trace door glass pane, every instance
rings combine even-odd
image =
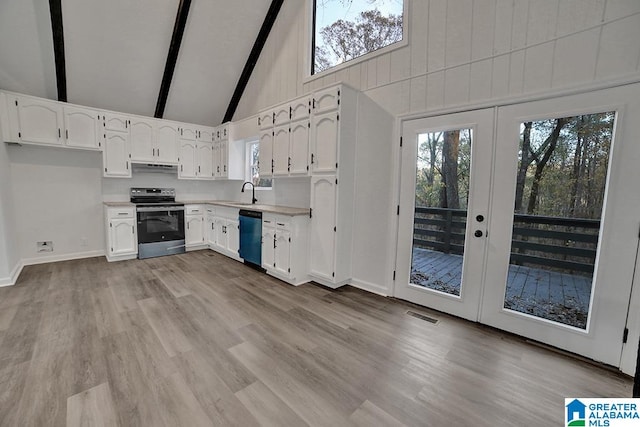
[[[593,275],[602,211],[615,112],[602,113],[521,123],[519,159],[516,186],[515,209],[510,261],[504,305],[505,308],[579,328],[586,329],[589,312]]]
[[[418,135],[417,165],[412,262],[410,283],[452,295],[460,296],[461,291],[461,282],[469,188],[471,145],[472,133],[470,128],[458,130],[426,133]]]

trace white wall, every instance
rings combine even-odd
[[[253,116],[263,109],[340,81],[362,91],[394,115],[425,114],[449,108],[463,109],[475,104],[498,102],[619,79],[640,79],[640,0],[552,0],[540,1],[518,0],[408,0],[409,45],[311,78],[306,75],[308,48],[306,44],[310,10],[306,1],[286,0],[237,110],[235,120]],[[381,287],[391,293],[392,281],[382,273],[380,258],[374,263],[365,259],[366,249],[372,244],[362,222],[354,227],[354,279]],[[376,169],[376,165],[388,172],[395,160],[391,150],[380,150],[375,153],[359,153],[354,166],[358,172],[356,187],[362,189],[368,172]],[[365,219],[373,196],[380,207],[394,205],[395,191],[382,184],[378,193],[356,198],[355,209],[357,217]],[[377,245],[390,248],[384,256],[390,264],[394,255],[395,242],[390,234],[381,231]],[[393,217],[378,225],[382,231],[390,229]],[[390,146],[397,142],[389,139]]]
[[[49,260],[63,259],[92,253],[98,255],[104,251],[104,232],[101,187],[101,153],[75,150],[67,150],[23,145],[25,146],[10,146],[8,151],[10,162],[14,216],[13,225],[18,241],[16,249],[20,258],[27,264]],[[49,253],[37,253],[36,241],[53,241],[54,252]],[[86,246],[81,242],[86,238]]]

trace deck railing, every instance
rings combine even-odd
[[[510,263],[520,265],[538,265],[565,272],[593,273],[600,225],[600,220],[581,219],[515,214],[514,219]],[[416,207],[414,219],[414,245],[447,253],[463,255],[467,211],[463,209]]]

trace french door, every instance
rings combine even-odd
[[[640,180],[640,144],[636,143],[634,124],[640,116],[640,84],[527,103],[407,121],[403,123],[403,147],[401,152],[400,201],[395,296],[539,341],[619,367],[637,249],[640,212],[640,194],[635,188]]]

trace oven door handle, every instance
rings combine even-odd
[[[180,206],[164,207],[159,206],[157,207],[140,207],[136,208],[137,213],[138,212],[165,212],[180,211],[184,211],[184,206]]]

